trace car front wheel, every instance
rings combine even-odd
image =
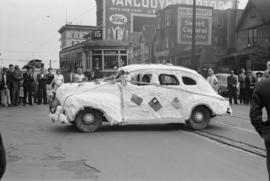
[[[192,111],[191,118],[186,122],[188,127],[194,130],[199,130],[203,129],[207,127],[210,121],[211,117],[210,111],[206,108],[201,106],[196,108]]]
[[[100,128],[102,124],[102,115],[99,111],[90,109],[86,109],[81,111],[80,111],[76,117],[75,121],[75,125],[80,131],[85,132],[93,132]]]

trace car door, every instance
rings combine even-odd
[[[143,72],[130,76],[131,83],[130,81],[123,89],[124,110],[125,120],[136,123],[142,122],[155,123],[174,122],[178,122],[182,116],[182,112],[183,106],[181,102],[184,99],[180,93],[181,91],[179,88],[180,83],[176,75],[172,74],[168,74],[165,72],[160,74],[156,73]],[[151,78],[150,83],[146,84],[142,81],[145,74],[151,74]]]
[[[152,120],[160,119],[159,111],[161,108],[159,102],[158,103],[157,90],[159,89],[154,80],[156,76],[153,72],[149,71],[144,71],[142,72],[135,72],[130,74],[127,79],[129,79],[125,87],[124,85],[122,89],[123,99],[123,106],[124,120],[130,122],[128,123],[133,123],[148,122]]]
[[[189,94],[182,90],[181,86],[180,76],[180,72],[176,71],[163,71],[158,74],[158,80],[159,88],[157,91],[158,96],[160,101],[161,106],[162,104],[162,109],[159,110],[159,113],[162,118],[164,123],[169,122],[179,122],[183,121],[182,119],[185,114],[184,110],[185,108],[186,101],[189,95]]]

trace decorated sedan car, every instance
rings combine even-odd
[[[185,122],[191,128],[195,130],[203,129],[207,127],[212,117],[219,115],[231,114],[232,112],[228,102],[222,97],[216,93],[205,79],[195,71],[187,68],[169,65],[131,65],[119,68],[117,74],[113,77],[101,80],[97,80],[92,82],[63,84],[60,88],[57,89],[56,95],[50,106],[50,112],[49,116],[53,122],[57,121],[74,124],[80,131],[87,132],[92,132],[101,127],[103,122],[108,122],[112,125],[164,123],[181,123]]]

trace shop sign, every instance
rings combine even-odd
[[[102,30],[94,30],[92,35],[92,39],[95,40],[102,40]]]
[[[196,44],[203,45],[211,45],[212,39],[212,17],[213,9],[211,8],[205,8],[201,7],[196,9],[196,21],[195,25],[196,29],[195,28],[196,34]],[[192,32],[193,22],[192,13],[193,11],[192,6],[188,6],[190,7],[179,7],[178,10],[178,36],[177,40],[178,44],[191,44],[192,42]]]
[[[133,9],[140,9],[140,11],[145,13],[146,12],[150,10],[153,10],[162,9],[170,5],[175,4],[182,4],[189,5],[193,4],[193,0],[104,0],[106,1],[110,1],[110,4],[115,7],[127,8],[132,10]],[[212,7],[215,9],[223,10],[227,9],[231,9],[235,7],[236,2],[235,1],[237,0],[196,0],[196,4],[199,6],[203,6]]]
[[[110,22],[113,24],[118,25],[122,25],[127,23],[127,17],[123,15],[119,14],[112,14],[109,18]]]

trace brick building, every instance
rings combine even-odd
[[[235,49],[235,28],[236,22],[239,18],[243,10],[227,9],[229,10],[216,10],[209,7],[203,7],[197,6],[197,22],[196,28],[199,32],[196,39],[196,61],[198,62],[198,66],[202,67],[215,67],[220,59]],[[171,5],[158,12],[157,17],[157,27],[154,44],[154,54],[156,63],[162,62],[165,60],[170,62],[176,65],[191,66],[191,47],[192,27],[192,14],[186,15],[179,14],[180,8],[183,8],[187,12],[185,9],[188,8],[188,10],[192,9],[192,6],[188,5]],[[208,17],[200,18],[200,12],[208,12]],[[186,26],[179,24],[184,22],[186,22]],[[186,31],[184,34],[180,31]],[[180,36],[183,40],[179,40]],[[198,26],[202,26],[199,29]]]
[[[60,48],[63,49],[67,47],[74,46],[72,45],[78,44],[86,40],[86,38],[85,37],[94,30],[98,29],[97,28],[96,26],[91,26],[77,25],[67,24],[63,26],[58,30],[58,34],[59,32],[61,36],[60,41],[61,43]]]

